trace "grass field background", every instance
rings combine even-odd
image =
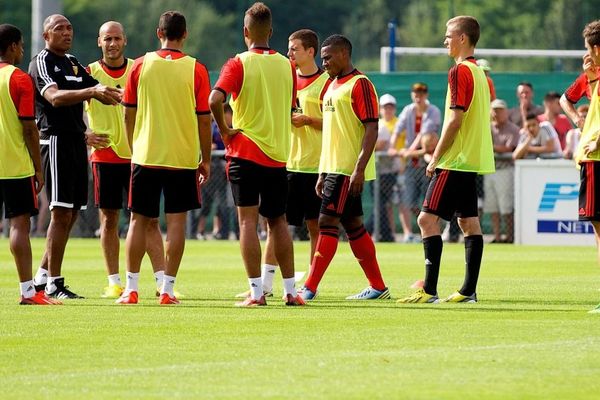
[[[600,269],[595,265],[595,248],[541,247],[486,245],[476,304],[397,305],[394,300],[350,302],[343,299],[368,285],[346,242],[341,244],[321,286],[317,300],[302,308],[285,307],[280,298],[281,279],[276,278],[276,297],[269,300],[269,306],[258,309],[235,309],[233,295],[247,287],[238,247],[236,242],[210,242],[188,241],[176,287],[186,295],[179,307],[161,307],[155,298],[151,268],[145,259],[141,274],[139,306],[119,306],[99,297],[106,282],[99,240],[74,239],[69,242],[63,268],[69,286],[87,299],[66,301],[63,307],[19,307],[17,277],[6,239],[0,239],[0,369],[1,399],[46,398],[74,399],[95,398],[302,399],[595,399],[600,397],[600,316],[586,313],[600,301]],[[377,244],[378,255],[385,280],[395,298],[411,293],[410,284],[424,275],[421,245]],[[446,296],[461,286],[464,269],[463,245],[445,244],[439,286],[440,296]],[[295,243],[297,270],[306,270],[308,243]],[[43,240],[33,240],[35,267],[42,254]]]

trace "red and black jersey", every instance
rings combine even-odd
[[[18,68],[15,69],[10,78],[9,85],[9,92],[18,114],[18,118],[22,120],[35,120],[35,93],[32,78],[26,73]],[[11,64],[0,62],[0,68],[3,68]]]
[[[370,122],[378,122],[379,120],[378,100],[373,85],[365,78],[361,78],[354,85],[352,93],[352,104],[353,110],[358,119],[363,123]],[[365,75],[356,69],[353,70],[353,71],[346,75],[337,78],[332,84],[336,86],[340,86],[348,81],[357,75]]]

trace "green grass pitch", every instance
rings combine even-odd
[[[0,239],[0,378],[3,399],[46,398],[71,399],[167,399],[180,398],[219,399],[597,399],[600,394],[600,315],[586,313],[600,301],[600,270],[595,263],[595,248],[537,247],[486,245],[478,290],[479,304],[397,305],[394,300],[353,302],[342,300],[368,285],[346,242],[342,244],[320,288],[319,298],[304,308],[286,308],[280,298],[281,280],[276,278],[276,294],[267,307],[258,309],[235,309],[233,295],[247,288],[237,243],[188,241],[176,287],[186,295],[179,307],[158,307],[154,292],[152,274],[146,259],[142,269],[139,306],[119,306],[99,297],[105,281],[99,240],[71,239],[63,266],[68,285],[87,299],[67,301],[63,307],[18,307],[18,284],[7,240]],[[410,284],[424,275],[421,245],[379,244],[377,250],[384,277],[395,298],[411,293]],[[464,270],[462,245],[445,245],[439,286],[440,296],[446,296],[461,286]],[[308,244],[295,243],[297,270],[306,270]],[[42,253],[43,240],[33,240],[35,267]]]

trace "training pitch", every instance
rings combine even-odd
[[[99,240],[73,239],[68,244],[63,270],[68,286],[87,299],[66,301],[64,307],[19,306],[17,277],[6,239],[0,239],[0,379],[3,399],[44,398],[76,399],[91,398],[303,399],[594,399],[600,392],[600,314],[587,314],[600,300],[600,275],[594,247],[535,247],[486,244],[478,292],[479,304],[397,305],[394,300],[349,302],[343,299],[368,285],[346,242],[342,244],[321,285],[318,299],[303,308],[284,307],[279,273],[275,281],[275,297],[268,299],[269,306],[257,309],[236,309],[233,295],[248,288],[237,242],[188,241],[175,288],[185,295],[180,306],[158,306],[150,265],[145,258],[140,279],[140,305],[119,306],[99,297],[106,282]],[[410,294],[409,286],[423,275],[423,251],[421,245],[377,244],[382,272],[394,298]],[[441,298],[460,288],[464,271],[462,244],[444,245],[439,290]],[[295,243],[297,270],[306,270],[308,243]],[[34,268],[41,258],[44,241],[33,239]]]

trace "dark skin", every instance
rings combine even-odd
[[[363,124],[365,128],[365,132],[360,153],[356,163],[355,168],[350,178],[350,186],[349,191],[352,196],[360,196],[363,190],[365,179],[365,169],[370,158],[373,153],[377,141],[378,131],[377,122],[367,122]],[[321,49],[321,56],[323,69],[334,79],[351,73],[354,69],[349,52],[346,48],[331,46],[326,46]],[[340,218],[322,214],[319,215],[319,226],[337,226],[340,222]],[[362,225],[362,217],[353,217],[343,222],[344,228],[348,230],[354,229]],[[316,185],[316,191],[318,196],[322,197],[322,192],[325,175],[321,174]],[[336,80],[331,84],[336,86]]]

